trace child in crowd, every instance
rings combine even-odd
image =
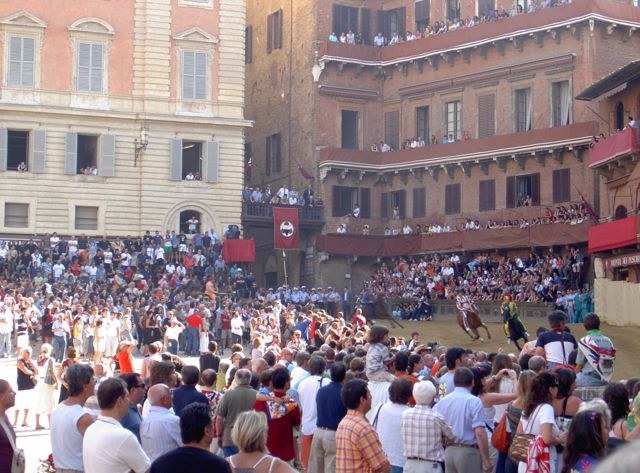
[[[370,330],[368,339],[370,346],[366,356],[366,365],[365,372],[369,381],[386,381],[391,382],[396,378],[388,370],[388,366],[394,362],[388,347],[389,343],[389,328],[379,325],[374,325]]]

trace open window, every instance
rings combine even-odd
[[[218,165],[219,143],[211,141],[203,141],[172,139],[171,144],[170,173],[169,180],[204,180],[208,182],[218,182]]]
[[[187,210],[180,212],[179,225],[180,225],[179,232],[185,234],[194,234],[200,232],[201,224],[201,213],[197,211],[193,210]]]
[[[182,148],[182,180],[201,180],[202,170],[202,142],[188,141],[183,141]]]
[[[96,176],[111,177],[115,175],[115,136],[111,135],[98,135],[74,133],[67,133],[66,138],[66,148],[65,165],[64,169],[66,174],[92,175]]]
[[[7,130],[7,151],[6,170],[17,171],[23,172],[28,170],[29,144],[29,131],[13,130]]]
[[[540,173],[527,174],[529,175],[511,176],[507,177],[507,183],[506,208],[512,208],[529,205],[534,206],[540,205]]]

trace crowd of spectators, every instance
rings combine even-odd
[[[561,224],[577,225],[590,220],[598,218],[585,202],[550,207],[546,207],[542,216],[529,219],[525,218],[518,218],[503,220],[496,220],[492,219],[483,224],[477,219],[467,218],[465,222],[457,225],[453,225],[443,222],[417,223],[412,226],[407,220],[403,225],[400,219],[399,207],[395,206],[392,213],[391,223],[382,229],[382,234],[386,236],[433,234],[507,228],[519,228],[523,229],[532,226],[562,223]],[[335,232],[344,234],[350,232],[347,223],[340,223]],[[369,223],[360,227],[362,234],[367,235],[373,234]],[[531,206],[530,196],[519,202],[519,206]],[[357,225],[353,225],[353,231],[357,231]],[[356,219],[358,217],[352,214]]]
[[[405,42],[413,41],[461,29],[473,27],[481,24],[499,21],[513,16],[571,3],[567,0],[533,0],[525,6],[517,3],[513,10],[497,9],[490,10],[485,14],[462,18],[449,19],[425,25],[423,30],[418,28],[414,31],[407,30],[404,34],[400,32],[392,32],[390,37],[386,37],[379,31],[368,43],[360,32],[355,33],[351,30],[339,33],[333,32],[329,35],[328,41],[346,44],[371,44],[377,47],[391,46]]]
[[[273,193],[270,184],[263,187],[258,186],[252,187],[246,186],[242,194],[242,198],[243,202],[257,204],[280,205],[307,207],[322,206],[322,201],[315,197],[315,193],[311,184],[303,191],[301,192],[293,185],[290,190],[285,183],[279,188],[277,192]]]
[[[46,299],[3,280],[1,320],[22,331],[25,314],[44,319],[47,312],[54,314],[59,337],[75,348],[61,364],[53,359],[45,326],[35,324],[26,338],[18,332],[17,382],[0,379],[0,416],[2,420],[0,468],[9,471],[13,448],[9,436],[30,428],[30,411],[36,413],[36,428],[50,429],[54,462],[58,470],[104,472],[115,471],[192,473],[204,469],[231,473],[264,463],[270,471],[292,473],[297,471],[358,473],[368,470],[386,472],[427,462],[434,471],[451,470],[462,460],[465,473],[511,472],[518,464],[491,444],[493,430],[509,409],[512,432],[521,422],[550,445],[565,445],[564,455],[532,456],[528,459],[554,466],[554,471],[567,471],[576,464],[604,465],[612,449],[640,437],[637,419],[638,383],[610,383],[609,371],[588,362],[573,335],[565,331],[566,314],[554,310],[549,316],[549,327],[517,353],[490,353],[423,343],[417,331],[408,338],[393,336],[385,325],[369,326],[358,308],[351,318],[334,308],[285,306],[279,298],[236,305],[229,296],[194,300],[184,308],[169,300],[109,302],[100,298],[78,301],[66,295],[61,285]],[[117,348],[110,363],[88,360],[83,326],[108,326],[104,336],[113,337]],[[601,333],[598,315],[584,316],[585,341],[598,337],[598,353],[616,353],[612,341]],[[37,358],[31,360],[31,343],[43,337]],[[144,347],[144,358],[135,360],[132,355],[135,345]],[[175,320],[179,310],[186,317],[184,331]],[[581,404],[581,395],[604,398]],[[73,317],[74,329],[65,326],[66,313]],[[137,320],[159,320],[157,325],[140,325]],[[133,318],[130,324],[121,323],[120,314]],[[532,423],[535,409],[540,411],[538,424]],[[193,334],[199,337],[194,359]],[[633,411],[629,413],[629,398],[635,397]],[[619,423],[629,420],[629,428],[621,429]],[[183,330],[186,336],[172,338]]]
[[[502,257],[478,256],[466,261],[457,254],[453,254],[399,258],[393,266],[382,264],[365,283],[359,300],[370,303],[378,297],[403,299],[418,298],[425,296],[431,299],[441,299],[454,300],[457,294],[465,292],[477,300],[490,301],[499,301],[506,295],[510,295],[518,302],[544,302],[555,303],[561,298],[560,305],[574,317],[574,308],[568,308],[565,302],[568,296],[575,297],[580,294],[590,293],[583,285],[584,272],[588,259],[579,249],[573,248],[566,254],[552,254],[540,255],[532,252],[526,257]],[[584,313],[581,305],[580,313]]]

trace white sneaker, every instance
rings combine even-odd
[[[513,343],[512,342],[512,341],[509,337],[507,340],[508,345],[509,344]]]

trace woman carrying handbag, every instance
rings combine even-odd
[[[515,450],[521,450],[528,437],[529,441],[527,447],[539,436],[547,447],[563,444],[567,434],[561,434],[555,422],[554,412],[551,403],[557,394],[558,384],[557,378],[552,374],[544,372],[538,375],[533,380],[528,400],[523,410],[521,419],[509,453],[512,458]],[[549,473],[556,473],[557,453],[555,448],[549,448]],[[526,473],[530,470],[527,465],[537,459],[528,458],[526,463],[520,454],[518,473]]]

